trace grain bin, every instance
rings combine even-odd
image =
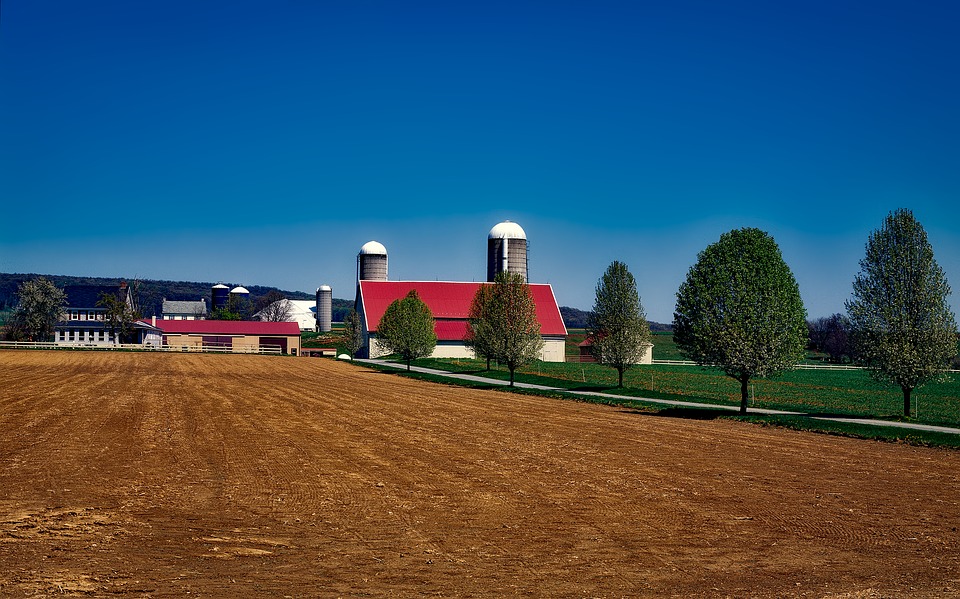
[[[228,302],[229,292],[229,287],[221,283],[219,283],[211,288],[211,310],[215,310],[225,308]]]
[[[327,332],[331,331],[332,313],[332,288],[327,285],[321,285],[316,292],[316,308],[317,330],[320,332]]]
[[[361,247],[358,257],[358,280],[363,280],[386,281],[388,276],[388,261],[387,250],[383,245],[376,241],[369,241]]]
[[[496,274],[503,271],[517,273],[523,276],[525,282],[528,282],[527,253],[527,239],[524,230],[517,224],[510,221],[503,221],[492,228],[488,235],[487,278],[490,282],[494,281]]]

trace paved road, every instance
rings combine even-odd
[[[758,414],[787,415],[799,415],[818,420],[842,422],[864,425],[890,427],[960,435],[960,428],[861,418],[825,417],[807,413],[759,408],[748,408],[748,412]],[[576,395],[622,399],[629,399],[658,404],[692,408],[702,408],[732,411],[739,412],[739,406],[734,406],[651,398],[628,396],[599,392],[571,391],[562,388],[528,383],[516,382],[515,387],[527,389],[550,391]],[[412,371],[485,384],[508,386],[508,381],[423,367],[411,366]],[[355,360],[359,362],[370,363],[400,369],[406,369],[406,364],[374,359],[372,360]]]

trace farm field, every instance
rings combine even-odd
[[[427,383],[331,360],[243,355],[3,351],[0,360],[0,596],[258,597],[417,596],[473,596],[935,597],[960,594],[960,452],[825,436],[729,421],[671,418],[598,405]]]

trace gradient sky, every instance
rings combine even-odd
[[[774,236],[797,279],[810,317],[843,311],[868,236],[894,208],[910,208],[927,230],[938,261],[956,288],[960,282],[960,2],[729,1],[537,2],[195,1],[3,0],[0,17],[0,271],[257,284],[313,292],[320,283],[332,285],[335,297],[354,297],[356,251],[373,238],[390,251],[390,279],[484,280],[486,232],[504,218],[520,223],[529,237],[531,282],[551,283],[560,304],[590,310],[597,280],[613,259],[628,263],[650,320],[671,322],[676,290],[700,251],[730,229],[755,225]]]

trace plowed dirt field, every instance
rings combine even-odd
[[[669,596],[935,597],[960,595],[960,453],[764,428],[731,421],[701,421],[655,416],[609,407],[423,383],[324,359],[142,353],[1,351],[0,361],[0,596],[38,596],[208,597],[503,596],[610,597]]]

